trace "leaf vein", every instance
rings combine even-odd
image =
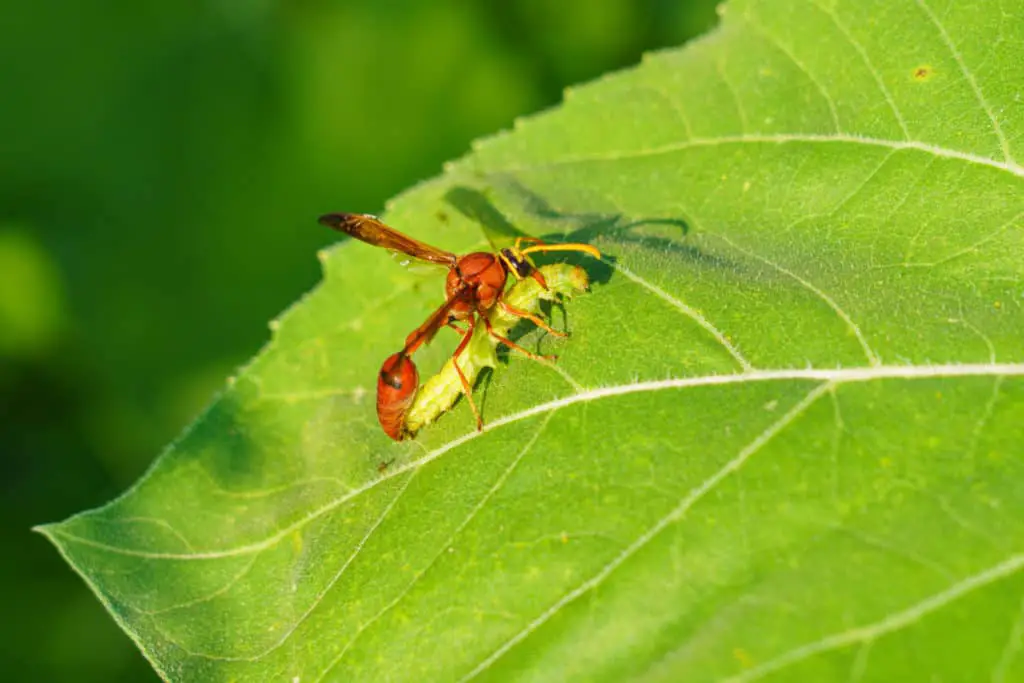
[[[122,598],[122,602],[129,608],[146,616],[155,617],[167,613],[195,606],[212,600],[228,592],[251,571],[260,554],[253,554],[242,566],[241,570],[234,575],[222,586],[207,594],[185,601],[153,610],[146,610],[133,606]],[[187,652],[189,650],[180,643],[174,643]]]
[[[307,608],[289,628],[283,632],[276,642],[257,654],[240,658],[247,661],[259,660],[282,646],[312,614],[316,608],[342,577],[377,531],[407,490],[410,484],[419,470],[413,470],[373,524],[359,541],[349,556],[330,580],[321,589]],[[235,658],[216,656],[217,659],[233,659]]]
[[[1000,657],[992,674],[992,683],[1004,683],[1008,671],[1024,645],[1024,597],[1022,597],[1018,613]]]
[[[681,123],[685,132],[686,139],[691,139],[694,137],[690,121],[681,103],[666,90],[654,84],[644,84],[644,86],[659,97],[665,100],[673,110],[676,116]]]
[[[554,413],[548,413],[535,432],[505,470],[501,473],[492,486],[471,510],[464,519],[441,545],[437,552],[423,569],[416,573],[401,592],[375,615],[358,629],[339,653],[327,666],[314,683],[318,683],[326,677],[344,657],[354,643],[365,631],[382,617],[396,607],[431,569],[447,548],[451,547],[454,541],[501,488],[536,442],[545,429]]]
[[[994,133],[1000,145],[1005,161],[1011,164],[1015,162],[1010,150],[1008,142],[1001,128],[999,121],[984,95],[972,72],[968,69],[967,65],[952,39],[941,22],[924,0],[916,0],[918,5],[937,29],[941,38],[953,57],[974,93],[979,103],[991,122]]]
[[[744,371],[749,371],[755,368],[727,338],[722,332],[698,311],[654,284],[648,281],[619,263],[609,263],[612,267],[629,279],[640,285],[678,310],[691,319],[712,336],[732,357]]]
[[[738,91],[730,80],[726,72],[724,57],[721,57],[715,60],[715,67],[718,75],[733,100],[741,126],[741,131],[744,135],[750,128],[748,118],[746,112],[739,95]]]
[[[825,382],[819,384],[793,407],[740,450],[738,454],[698,486],[690,491],[670,512],[659,520],[617,556],[589,579],[564,595],[541,614],[494,651],[459,681],[471,680],[491,666],[515,646],[524,640],[558,613],[561,609],[597,587],[619,567],[641,550],[666,528],[673,523],[682,519],[691,508],[728,476],[739,469],[756,453],[775,436],[795,421],[824,393],[830,389],[831,383]]]
[[[976,253],[980,247],[989,242],[997,239],[1012,228],[1019,226],[1019,222],[1024,216],[1024,210],[1002,225],[995,230],[969,245],[937,261],[926,263],[925,262],[913,263],[905,262],[904,266],[912,266],[916,265],[921,266],[936,267],[950,263],[955,260],[972,253]]]
[[[911,136],[904,119],[892,95],[878,70],[873,64],[865,48],[855,38],[845,24],[841,22],[838,16],[834,11],[815,0],[810,1],[833,22],[847,41],[859,55],[870,75],[871,75],[892,112],[906,140],[910,140]]]
[[[864,353],[870,366],[875,367],[882,365],[879,357],[868,342],[860,327],[831,296],[800,275],[769,259],[738,245],[723,235],[719,235],[720,239],[739,251],[773,268],[796,281],[823,301],[845,324],[850,332],[856,338]]]
[[[759,24],[748,11],[741,16],[744,20],[782,53],[806,76],[819,92],[828,106],[834,129],[837,134],[842,134],[842,130],[835,101],[824,86],[813,74],[808,67],[799,60],[793,52],[776,37]]]
[[[847,134],[785,133],[755,133],[740,135],[728,135],[705,138],[694,138],[684,141],[641,149],[622,151],[611,151],[587,155],[581,155],[532,164],[505,166],[495,172],[519,172],[579,164],[627,160],[675,153],[694,148],[711,147],[734,144],[776,144],[797,143],[820,144],[830,143],[853,144],[923,152],[935,156],[993,168],[1024,179],[1024,167],[1013,161],[998,161],[987,157],[913,140],[894,140]]]
[[[1016,554],[1002,562],[956,583],[946,589],[902,610],[871,624],[844,631],[798,647],[738,675],[725,679],[722,683],[748,683],[822,653],[840,649],[854,644],[869,642],[912,625],[929,614],[996,581],[1009,577],[1024,566],[1024,554]]]
[[[297,529],[341,506],[353,498],[392,478],[423,466],[452,450],[474,440],[482,435],[540,414],[556,411],[566,407],[603,399],[640,393],[772,381],[808,381],[841,384],[891,379],[909,380],[976,377],[1024,376],[1024,363],[995,364],[896,365],[826,369],[811,368],[797,369],[756,370],[739,373],[672,378],[592,388],[583,392],[552,400],[497,419],[486,424],[481,432],[471,431],[429,452],[421,458],[389,470],[382,476],[327,503],[263,540],[232,548],[183,554],[146,551],[115,546],[71,534],[56,526],[43,527],[46,533],[71,542],[127,556],[172,560],[211,560],[257,552],[273,545]]]

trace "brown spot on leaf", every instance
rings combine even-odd
[[[912,73],[913,78],[918,81],[927,81],[934,73],[934,68],[925,64],[914,69]]]

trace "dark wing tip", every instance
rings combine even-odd
[[[352,221],[354,217],[354,214],[340,213],[330,213],[322,215],[318,218],[318,222],[323,225],[330,227],[336,230],[343,230],[343,225]]]

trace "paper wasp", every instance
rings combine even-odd
[[[418,371],[410,356],[420,347],[431,340],[441,327],[450,326],[463,336],[452,357],[457,361],[469,342],[477,325],[482,323],[495,341],[532,358],[540,358],[494,330],[486,314],[497,306],[510,315],[529,320],[554,335],[566,336],[552,328],[535,314],[508,305],[501,299],[510,273],[517,281],[532,276],[545,290],[548,286],[530,258],[531,253],[558,251],[578,251],[600,259],[600,252],[591,245],[576,243],[547,244],[535,237],[518,237],[513,246],[500,249],[496,252],[474,252],[460,256],[431,246],[402,234],[368,214],[331,213],[320,217],[318,222],[366,243],[402,253],[417,259],[449,268],[446,283],[446,301],[406,338],[403,348],[385,360],[378,375],[377,390],[377,415],[384,432],[393,439],[400,440],[407,435],[404,429],[405,414],[415,397],[419,384]],[[479,430],[483,423],[472,397],[472,387],[456,361],[455,366]]]

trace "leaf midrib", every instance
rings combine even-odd
[[[555,400],[498,419],[485,426],[485,432],[545,413],[549,415],[561,408],[603,398],[664,390],[768,381],[809,381],[818,383],[795,406],[752,441],[714,475],[688,493],[672,510],[653,525],[615,559],[587,581],[565,595],[481,662],[464,681],[481,673],[565,606],[598,585],[666,526],[677,520],[719,482],[740,467],[766,443],[790,424],[824,393],[840,384],[889,379],[921,379],[992,376],[999,377],[1024,375],[1024,363],[982,364],[881,366],[827,370],[764,370],[732,374],[668,379],[611,386],[589,390]],[[152,559],[214,559],[261,551],[272,546],[281,538],[384,481],[407,472],[414,474],[420,467],[483,434],[473,431],[442,446],[420,459],[409,463],[322,507],[275,535],[260,543],[215,553],[161,554],[127,550],[57,532],[58,536],[126,555],[139,555]],[[194,656],[225,661],[257,661],[280,647],[295,629],[291,629],[284,637],[269,648],[253,655],[236,657],[188,651]],[[394,497],[373,528],[378,526],[401,497],[400,493]],[[349,565],[359,553],[357,549],[344,565]],[[320,600],[316,600],[305,613],[311,613]],[[339,572],[332,584],[344,573]]]
[[[431,451],[422,457],[389,470],[380,477],[333,500],[263,540],[229,549],[191,553],[160,553],[124,548],[73,535],[53,526],[41,527],[51,536],[121,555],[160,560],[208,560],[229,558],[265,550],[309,523],[384,482],[427,464],[448,452],[499,428],[542,414],[580,403],[612,397],[666,390],[772,381],[809,381],[837,385],[889,379],[936,379],[943,378],[1024,376],[1024,363],[979,363],[975,364],[911,365],[886,365],[829,369],[775,369],[726,374],[671,378],[593,388],[531,407],[487,422],[482,431],[471,431]]]

